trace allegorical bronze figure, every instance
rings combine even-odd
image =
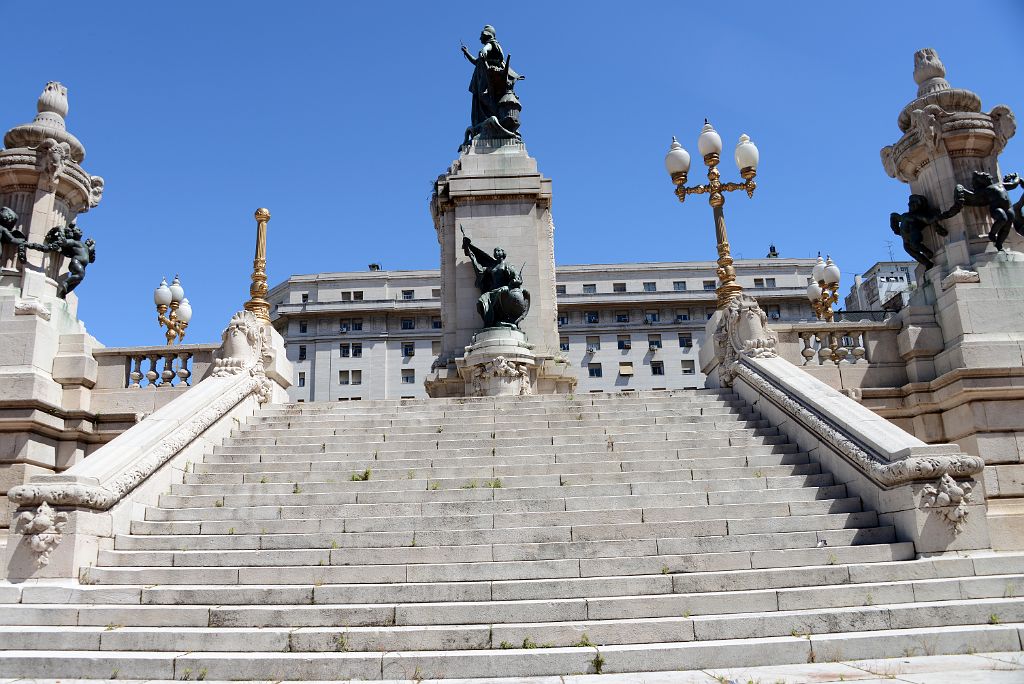
[[[510,56],[506,57],[496,38],[495,28],[487,24],[481,31],[480,40],[483,47],[475,58],[464,44],[460,47],[463,54],[475,66],[468,89],[472,93],[471,125],[466,131],[465,142],[474,137],[493,138],[519,138],[519,117],[521,105],[514,91],[514,84],[525,77],[510,69]]]
[[[972,189],[969,190],[958,183],[954,193],[957,206],[987,207],[994,223],[988,236],[998,250],[1002,251],[1004,242],[1011,228],[1016,227],[1018,233],[1024,235],[1024,225],[1017,212],[1021,202],[1016,206],[1012,205],[1007,191],[1020,185],[1020,179],[1014,174],[1006,176],[1002,182],[995,179],[988,172],[974,171],[972,175]]]
[[[14,245],[17,247],[18,261],[25,261],[25,246],[27,242],[27,237],[19,230],[15,228],[18,221],[18,215],[11,209],[3,206],[0,210],[0,250],[7,245]]]
[[[71,292],[84,280],[86,267],[90,263],[96,262],[95,242],[91,239],[82,240],[83,234],[74,221],[64,227],[54,227],[46,234],[43,244],[35,243],[26,243],[21,247],[40,251],[58,253],[69,259],[69,272],[64,281],[60,283],[57,292],[57,296],[63,299]]]
[[[961,210],[961,206],[956,204],[948,210],[940,213],[932,207],[925,195],[911,194],[908,201],[908,211],[902,214],[893,212],[890,216],[890,227],[895,234],[901,236],[905,251],[916,260],[927,268],[932,268],[934,253],[923,241],[925,229],[932,228],[942,237],[949,233],[938,221],[954,216]]]
[[[476,276],[476,285],[482,293],[478,300],[477,308],[483,320],[484,327],[506,327],[518,330],[518,324],[526,317],[530,307],[530,293],[522,287],[523,283],[521,272],[517,273],[515,269],[506,263],[506,255],[503,249],[496,247],[493,251],[493,257],[473,245],[463,229],[463,252],[469,257]]]

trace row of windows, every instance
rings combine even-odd
[[[341,358],[361,358],[363,355],[363,345],[360,343],[339,343],[339,354]],[[415,355],[415,342],[401,342],[402,353],[403,357],[411,357]],[[297,360],[302,361],[307,360],[307,345],[298,345],[298,351]],[[431,350],[433,355],[438,355],[441,351],[441,342],[436,340],[431,342]]]
[[[359,318],[351,319],[339,319],[339,332],[359,331],[363,330],[363,319]],[[412,330],[416,329],[416,318],[404,318],[400,320],[400,328],[403,330]],[[309,330],[308,320],[299,320],[299,334],[307,334]],[[442,329],[441,317],[432,317],[431,322],[431,329]]]
[[[633,362],[619,362],[618,375],[622,377],[629,377],[634,375],[634,369]],[[603,377],[603,368],[601,363],[590,363],[588,366],[588,376],[591,378],[599,378]],[[681,360],[681,374],[686,375],[693,375],[696,373],[694,360]],[[650,364],[651,375],[658,376],[665,376],[665,367],[663,361],[652,361]]]
[[[362,385],[362,370],[340,370],[338,373],[338,381],[339,385]],[[401,380],[403,384],[411,384],[415,382],[415,371],[411,369],[403,369],[401,372]],[[298,374],[296,385],[301,388],[306,386],[306,373],[300,371]]]
[[[601,338],[598,336],[586,336],[586,349],[587,353],[592,353],[601,349]],[[651,334],[647,336],[648,347],[651,351],[663,348],[662,341],[662,336],[659,334]],[[618,335],[616,341],[618,350],[628,350],[632,348],[632,335]],[[678,343],[681,348],[691,348],[693,345],[692,334],[688,333],[680,333],[678,336]],[[569,338],[565,337],[560,337],[560,347],[561,351],[570,351],[570,345]]]
[[[644,314],[643,322],[647,325],[661,323],[661,312],[657,310],[646,310]],[[601,320],[601,311],[584,311],[583,316],[583,322],[588,325],[599,324]],[[674,323],[683,323],[691,320],[691,309],[676,310]],[[614,311],[614,323],[621,324],[630,322],[630,311]],[[776,320],[781,317],[781,310],[779,305],[765,305],[765,309],[769,317]],[[569,313],[559,313],[557,321],[559,327],[569,325]],[[714,313],[715,309],[710,307],[703,310],[703,318],[708,321]]]
[[[341,291],[341,301],[362,301],[364,298],[364,291]],[[401,300],[412,300],[416,298],[416,291],[413,289],[403,289],[401,292]],[[431,298],[440,298],[440,288],[432,288],[431,293]],[[305,304],[309,302],[309,293],[301,293],[301,302]]]
[[[658,292],[658,282],[651,281],[642,282],[642,288],[644,292]],[[612,293],[623,293],[627,292],[627,284],[623,282],[612,283]],[[582,284],[582,294],[595,294],[598,292],[596,283],[590,284]],[[674,281],[672,291],[687,291],[688,287],[686,281]],[[702,285],[704,290],[716,290],[716,280],[703,280]],[[562,295],[567,294],[566,285],[556,285],[556,293]],[[774,279],[770,279],[772,282],[774,287]]]

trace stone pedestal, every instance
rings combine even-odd
[[[543,177],[521,141],[476,139],[461,148],[458,159],[437,180],[430,206],[441,254],[441,313],[443,333],[442,351],[425,383],[429,396],[488,396],[492,394],[570,392],[576,381],[559,354],[557,320],[550,179]],[[478,248],[490,253],[496,246],[506,250],[508,262],[520,273],[531,300],[529,312],[519,325],[523,335],[512,330],[481,329],[482,322],[476,306],[480,294],[472,265],[462,249],[463,230]],[[483,380],[483,374],[501,373],[501,380]],[[507,381],[508,373],[522,373],[515,382]]]
[[[942,222],[949,235],[928,230],[923,241],[935,253],[933,268],[918,267],[919,287],[900,316],[903,326],[898,338],[900,355],[906,363],[911,384],[902,388],[904,413],[912,415],[915,435],[928,442],[954,442],[985,461],[984,479],[992,508],[1000,508],[999,500],[1024,498],[1024,371],[1024,239],[1011,230],[1000,253],[987,238],[993,222],[986,207],[966,207],[957,215]],[[904,135],[881,153],[886,173],[909,185],[909,192],[923,196],[940,212],[952,206],[957,183],[971,190],[973,172],[986,172],[998,181],[1003,177],[997,158],[1015,132],[1014,114],[1003,104],[983,112],[980,98],[969,90],[954,88],[945,80],[945,69],[933,50],[920,50],[915,56],[915,80],[919,85],[917,97],[904,107],[897,122]],[[1013,505],[1002,508],[1010,512],[990,521],[994,549],[1024,548],[1024,517],[1011,512],[1023,509]]]

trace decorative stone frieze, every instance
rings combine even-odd
[[[931,508],[947,522],[954,535],[960,534],[967,520],[969,509],[969,505],[972,501],[972,484],[965,482],[957,482],[946,472],[939,479],[935,485],[929,484],[922,489],[921,508]]]

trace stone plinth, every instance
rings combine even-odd
[[[477,366],[476,360],[485,359],[474,349],[509,349],[511,356],[489,351],[485,363],[503,356],[509,364],[523,364],[535,369],[529,372],[532,392],[568,391],[576,383],[563,362],[559,362],[553,240],[554,226],[551,211],[551,180],[543,177],[521,141],[476,139],[461,148],[458,159],[438,178],[430,205],[441,253],[441,313],[443,332],[442,352],[425,384],[430,396],[461,396],[471,384],[464,376],[466,368]],[[519,324],[530,350],[506,336],[499,345],[487,330],[479,332],[482,324],[476,305],[481,293],[475,283],[475,273],[462,248],[463,229],[477,247],[489,253],[497,246],[506,251],[509,264],[521,273],[525,288],[531,295],[530,311]],[[492,389],[507,389],[506,385],[497,382]]]

